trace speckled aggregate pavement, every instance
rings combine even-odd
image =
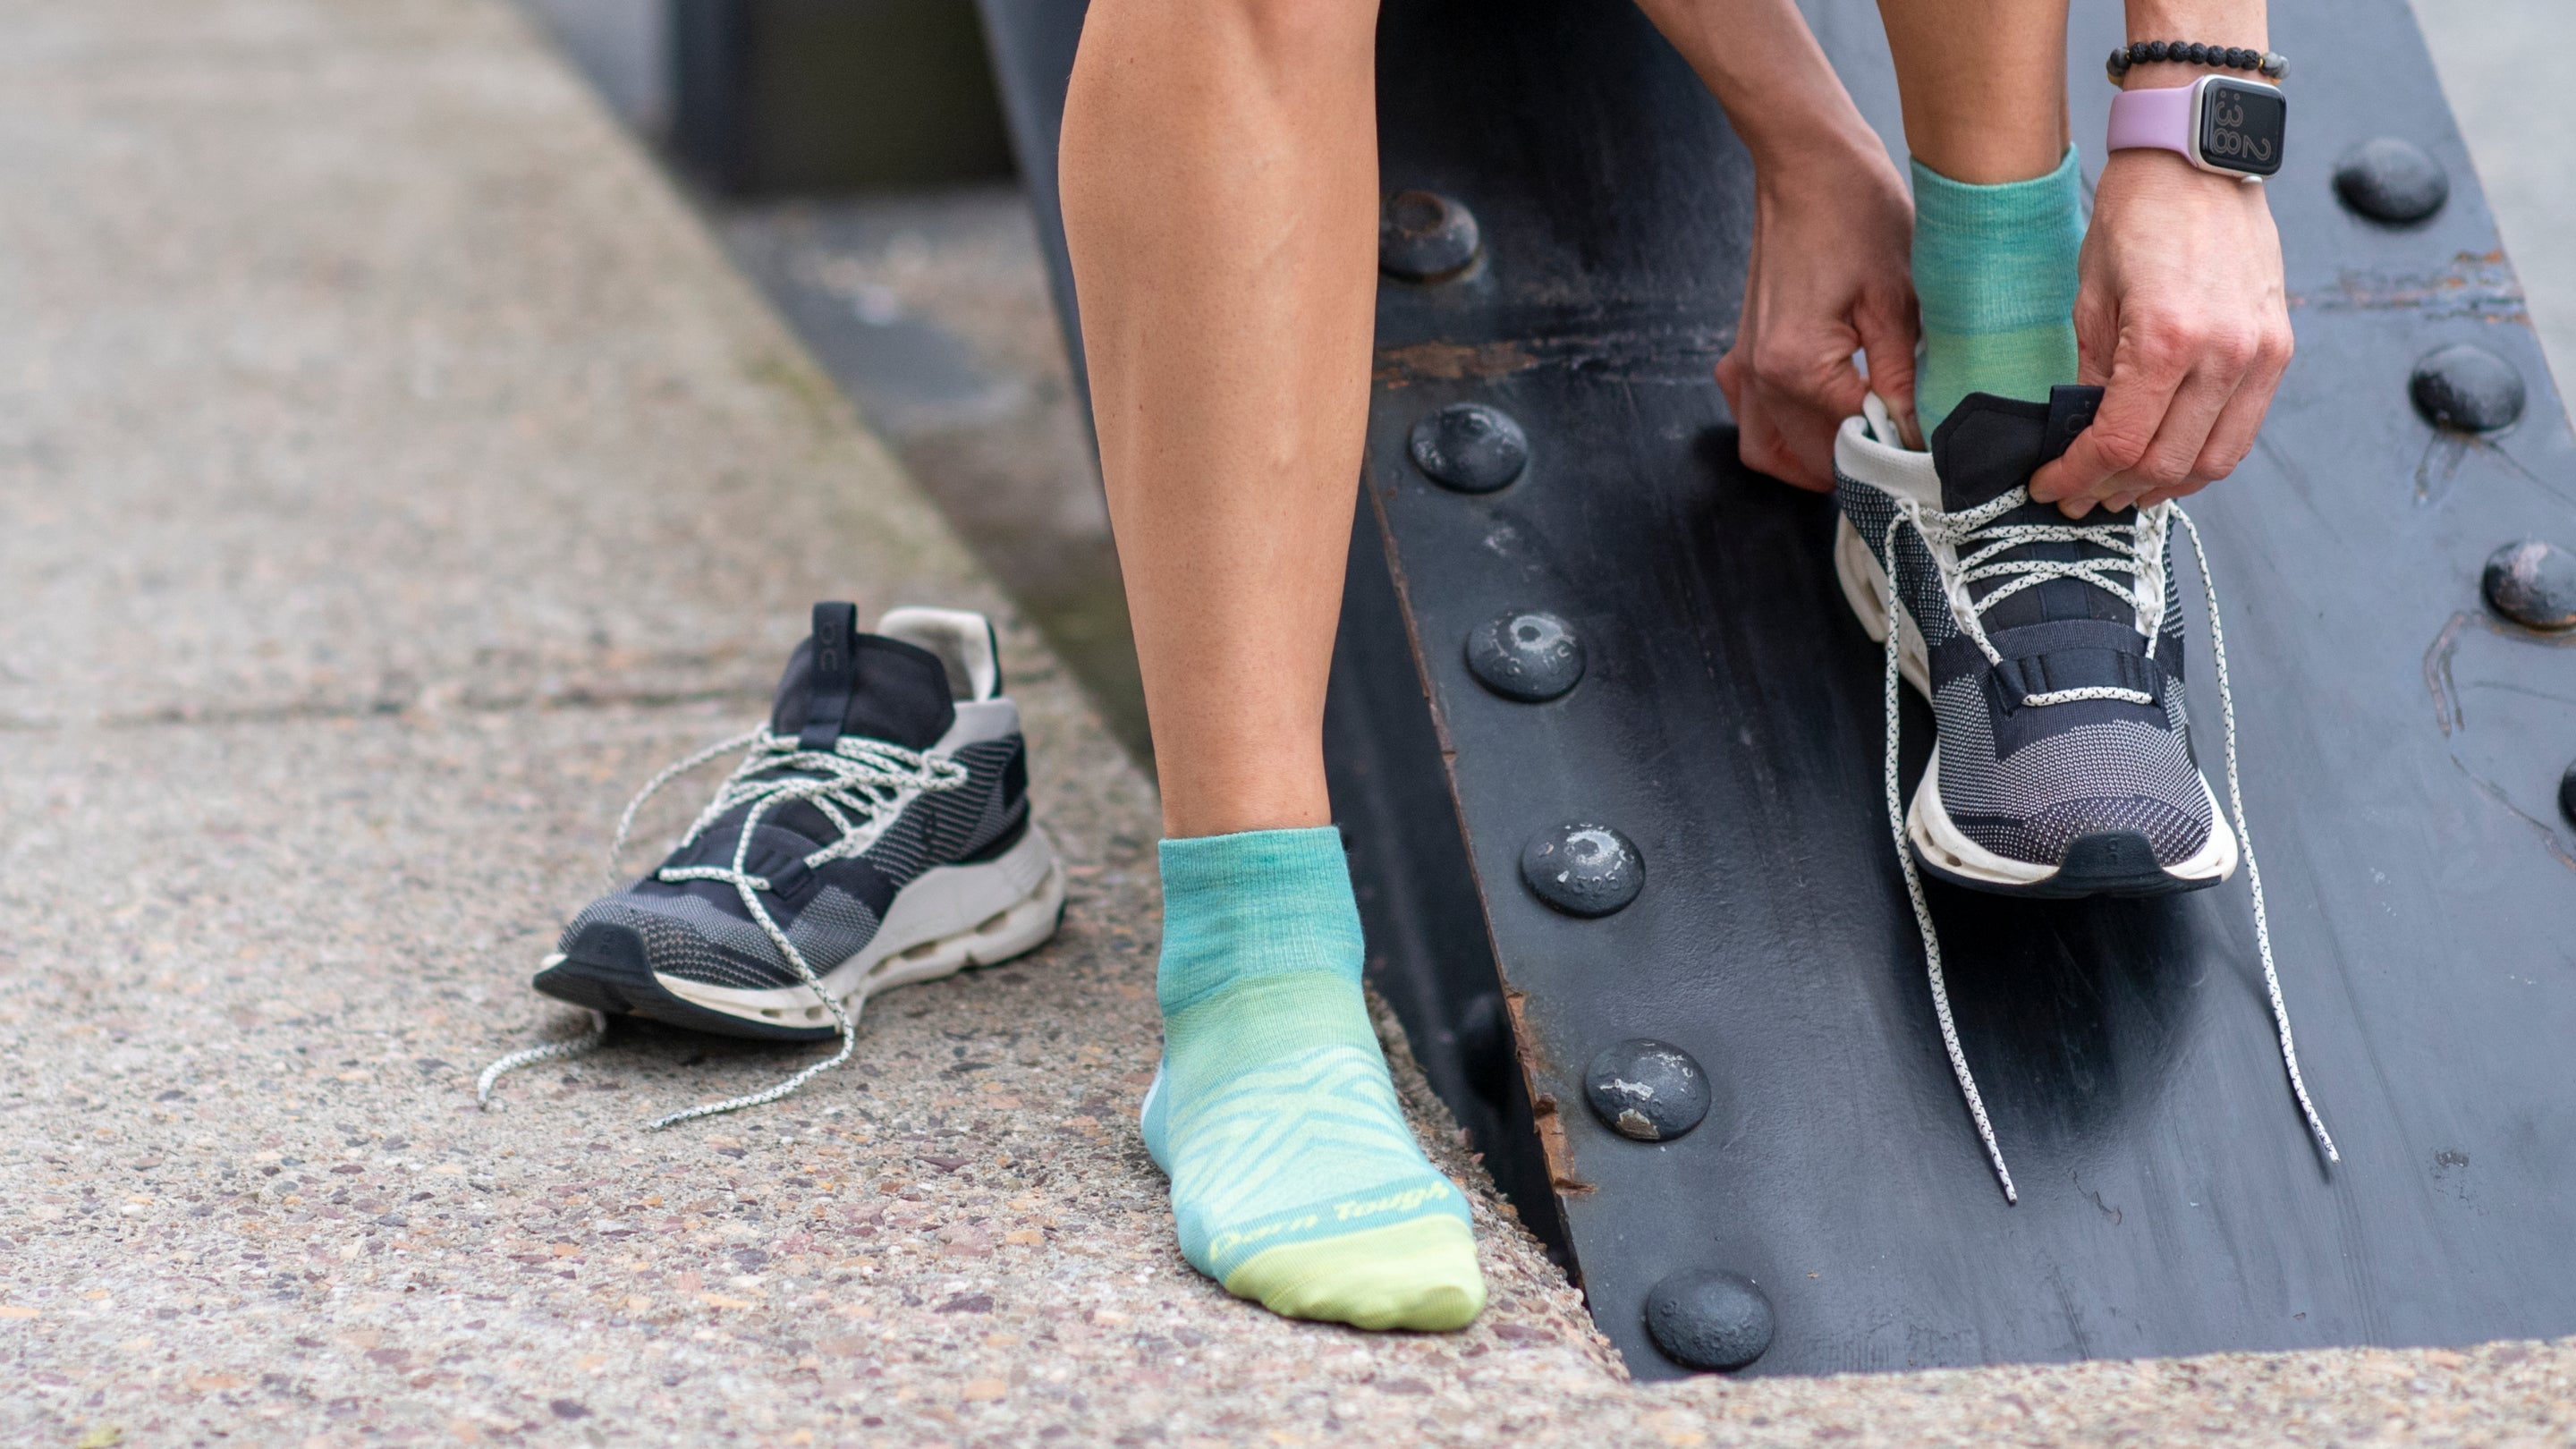
[[[2521,1345],[1632,1387],[1534,1244],[1509,1221],[1414,1079],[1405,1088],[1438,1161],[1471,1186],[1496,1296],[1478,1326],[1440,1339],[1285,1323],[1227,1299],[1179,1260],[1130,1112],[1152,1063],[1153,797],[1025,627],[1005,630],[1049,824],[1072,863],[1065,932],[1027,961],[882,998],[852,1064],[783,1106],[646,1136],[646,1115],[767,1082],[813,1053],[628,1028],[597,1055],[512,1078],[493,1114],[473,1109],[472,1075],[494,1055],[572,1024],[524,986],[561,919],[596,890],[617,805],[657,765],[754,717],[813,597],[1007,606],[656,177],[499,0],[0,0],[0,825],[0,1440],[63,1445],[510,1443],[976,1444],[1699,1443],[2569,1442],[2571,1348]]]

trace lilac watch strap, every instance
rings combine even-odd
[[[2194,86],[2122,91],[2112,99],[2106,151],[2139,148],[2168,149],[2190,158]]]

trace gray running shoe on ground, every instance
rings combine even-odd
[[[1065,883],[1052,844],[1030,818],[1025,745],[1015,702],[1002,695],[993,632],[981,614],[918,607],[890,611],[875,634],[858,634],[852,605],[823,603],[814,609],[815,634],[794,651],[768,724],[665,769],[644,794],[718,754],[744,749],[742,761],[661,867],[580,912],[533,981],[538,991],[613,1015],[628,1013],[727,1035],[790,1040],[829,1039],[871,992],[1007,959],[1037,947],[1057,929]]]
[[[649,1129],[779,1100],[853,1054],[859,1012],[872,992],[1011,959],[1045,942],[1059,926],[1066,882],[1053,846],[1031,818],[1025,743],[1015,702],[1002,695],[995,634],[982,614],[922,607],[891,610],[872,635],[859,633],[852,604],[816,604],[811,635],[793,654],[767,723],[666,767],[628,805],[610,852],[613,861],[644,801],[680,775],[735,749],[745,756],[660,867],[581,911],[532,981],[538,991],[589,1010],[587,1034],[512,1052],[485,1068],[476,1091],[487,1106],[497,1079],[517,1067],[578,1055],[600,1045],[610,1016],[633,1015],[727,1035],[784,1040],[840,1039],[840,1050],[768,1089],[658,1117]]]

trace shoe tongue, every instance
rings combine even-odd
[[[817,603],[813,613],[814,633],[794,651],[777,693],[771,723],[773,733],[797,735],[807,749],[828,750],[841,735],[886,741],[916,750],[927,748],[946,734],[956,716],[944,665],[934,653],[904,641],[856,631],[856,606],[846,603]]]
[[[1983,505],[2026,483],[2046,463],[2061,455],[2093,418],[2103,394],[2099,386],[2055,386],[2046,404],[1972,392],[1949,413],[1930,440],[1945,511],[1954,513]],[[2080,579],[2057,579],[2020,591],[1983,615],[1989,631],[2067,619],[2103,619],[2132,622],[2135,612],[2126,601]],[[2071,523],[2053,504],[2024,503],[1999,518],[2001,523],[2066,526]],[[2074,562],[2085,554],[2082,544],[2049,542],[2011,550],[2000,557]],[[2096,511],[2083,522],[2107,528],[2132,523],[2134,514]],[[2000,585],[1999,581],[1978,586],[1980,596]]]
[[[1945,418],[1930,440],[1936,471],[1942,483],[1944,511],[1956,512],[1982,505],[2027,482],[2041,466],[2059,456],[2092,420],[2103,393],[2097,386],[2055,386],[2047,403],[2006,398],[1984,393],[1970,393]]]

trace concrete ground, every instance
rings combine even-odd
[[[1057,664],[647,163],[501,0],[0,0],[0,770],[0,1439],[43,1445],[518,1443],[968,1444],[2302,1442],[2562,1443],[2576,1437],[2576,1344],[2264,1355],[1855,1378],[1631,1385],[1418,1088],[1406,1083],[1419,1130],[1475,1200],[1496,1306],[1457,1336],[1374,1336],[1277,1320],[1224,1297],[1180,1262],[1129,1113],[1152,1062],[1153,796]],[[600,1055],[511,1079],[489,1115],[471,1101],[480,1064],[571,1022],[524,987],[561,919],[595,891],[616,807],[653,767],[754,717],[809,601],[831,595],[996,609],[1035,743],[1040,801],[1076,882],[1063,937],[1025,962],[889,996],[870,1013],[856,1062],[779,1107],[645,1136],[646,1115],[767,1082],[813,1053],[627,1029]]]

